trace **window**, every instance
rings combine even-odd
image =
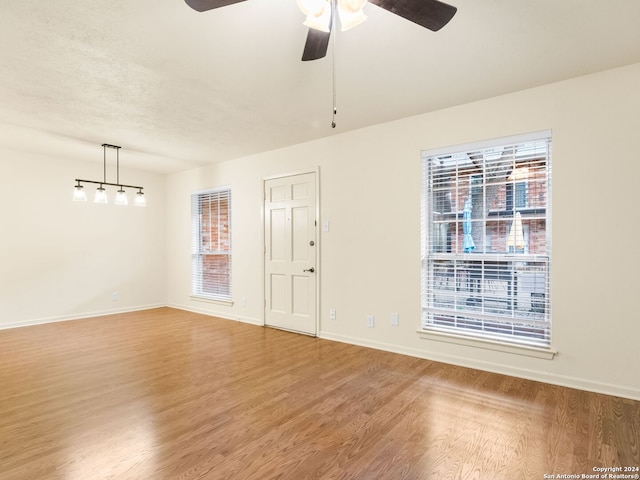
[[[422,329],[539,347],[550,347],[550,203],[551,141],[549,131],[474,145],[469,145],[443,150],[423,152],[422,289]]]
[[[231,297],[231,192],[230,188],[221,188],[198,193],[192,194],[192,295],[215,300],[230,301]]]

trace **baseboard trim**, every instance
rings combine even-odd
[[[320,332],[319,338],[365,347],[376,349],[423,359],[506,375],[571,388],[630,399],[640,401],[640,389],[594,381],[582,378],[547,373],[508,366],[491,362],[469,360],[468,358],[444,354],[435,354],[418,349],[409,348],[381,342],[370,341],[357,338],[324,332]]]
[[[246,323],[258,326],[264,326],[264,322],[260,319],[245,316],[231,315],[227,312],[208,309],[204,309],[191,306],[175,304],[168,304],[167,307],[190,312],[196,313],[219,318]]]
[[[131,307],[98,311],[93,311],[80,313],[69,315],[63,315],[34,319],[0,324],[0,330],[32,326],[60,322],[78,320],[117,314],[134,312],[165,307],[165,304],[155,304],[151,305],[146,305]]]

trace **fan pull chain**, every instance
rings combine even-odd
[[[337,35],[336,26],[336,16],[337,0],[332,0],[331,32],[333,32],[332,39],[332,69],[333,79],[332,77],[333,85],[333,114],[331,126],[334,128],[336,127],[336,116],[337,112],[336,99],[336,39]]]

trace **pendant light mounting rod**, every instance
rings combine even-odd
[[[104,173],[103,180],[102,182],[89,180],[77,179],[76,178],[76,182],[81,182],[97,184],[104,185],[124,187],[128,188],[143,189],[143,187],[130,185],[121,184],[119,181],[119,149],[123,148],[120,146],[104,143],[102,144],[104,155],[103,167]],[[106,181],[106,148],[116,149],[117,157],[116,173],[117,177],[116,179],[117,183],[111,183]]]

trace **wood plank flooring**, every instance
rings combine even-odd
[[[640,467],[640,402],[538,383],[239,323],[167,308],[0,331],[0,480],[186,479],[492,479],[543,479],[545,475],[594,474],[594,467]]]

